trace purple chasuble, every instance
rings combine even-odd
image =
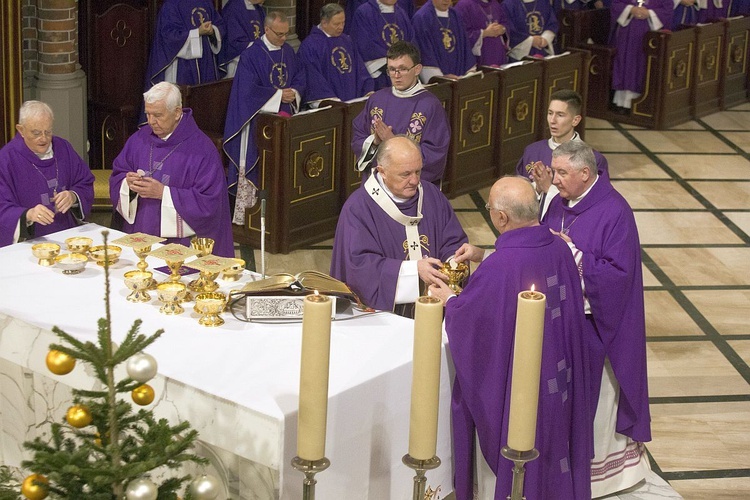
[[[589,335],[587,339],[592,370],[590,377],[592,394],[597,396],[591,401],[595,411],[605,356],[609,358],[620,389],[616,431],[643,443],[651,440],[647,377],[645,320],[640,245],[635,219],[632,210],[626,201],[613,187],[608,179],[600,176],[587,195],[572,208],[567,207],[568,202],[559,196],[553,198],[544,222],[555,231],[565,230],[582,254],[582,273],[586,297],[590,304],[596,335]]]
[[[303,41],[298,52],[298,56],[306,71],[307,87],[305,95],[305,101],[316,101],[327,98],[336,98],[345,101],[361,97],[374,90],[374,81],[370,76],[361,59],[354,49],[354,45],[349,35],[343,33],[337,37],[329,37],[319,27],[315,26]]]
[[[221,14],[226,27],[226,38],[222,44],[222,48],[218,56],[219,65],[225,71],[224,66],[238,56],[247,48],[249,44],[261,38],[264,33],[265,12],[261,4],[256,4],[254,10],[247,9],[245,0],[229,0],[222,9]]]
[[[233,238],[230,217],[229,204],[223,166],[218,151],[213,143],[196,125],[190,109],[184,107],[182,118],[170,137],[165,141],[154,135],[150,127],[144,126],[129,138],[125,146],[113,163],[113,171],[110,180],[110,195],[114,206],[121,214],[120,199],[120,189],[127,173],[141,169],[169,188],[176,212],[195,232],[198,237],[209,237],[215,240],[214,255],[234,258]],[[134,224],[124,223],[123,231],[128,233],[141,232],[161,237],[161,199],[139,198]],[[182,237],[171,237],[166,240],[190,247],[190,236]]]
[[[512,463],[502,457],[500,451],[507,443],[518,293],[532,287],[546,295],[546,301],[535,447],[541,454],[538,459],[526,464],[525,497],[530,500],[566,500],[590,498],[590,461],[593,455],[593,417],[590,413],[590,396],[586,377],[589,372],[587,353],[582,338],[584,318],[580,278],[569,248],[561,239],[551,234],[547,226],[539,225],[509,231],[499,236],[495,245],[496,251],[483,261],[471,276],[461,295],[447,301],[445,309],[445,325],[456,373],[452,403],[456,500],[472,500],[474,431],[478,437],[482,453],[497,477],[494,499],[504,500],[511,493]]]
[[[247,179],[258,187],[259,171],[256,167],[258,156],[255,141],[256,131],[254,118],[261,109],[274,95],[279,89],[293,88],[304,98],[306,84],[304,70],[291,46],[285,43],[280,50],[269,51],[262,39],[245,50],[241,55],[231,90],[224,131],[224,150],[231,162],[228,171],[228,183],[231,192],[235,192],[240,166],[240,151],[242,130],[248,122],[251,128],[248,137],[245,172]],[[278,111],[284,111],[290,115],[295,113],[290,104],[282,103]]]
[[[481,36],[481,31],[487,27],[491,22],[496,22],[506,27],[506,35],[495,37],[489,37],[482,40],[481,54],[477,59],[477,65],[498,66],[506,63],[508,49],[507,45],[508,35],[512,27],[507,18],[506,13],[496,1],[483,2],[482,0],[458,0],[455,7],[466,30],[469,45],[472,49]]]
[[[345,28],[345,33],[352,35],[351,23],[348,21],[353,19],[357,9],[368,0],[347,0],[345,3],[345,17],[347,21]],[[397,0],[396,6],[397,5],[402,8],[407,15],[410,20],[415,12],[415,8],[413,0]]]
[[[698,13],[698,23],[710,23],[727,17],[729,4],[729,0],[721,0],[721,7],[717,7],[714,0],[706,0],[706,9],[700,9]]]
[[[419,47],[423,66],[436,67],[440,69],[443,74],[454,74],[458,76],[464,75],[476,64],[476,60],[471,51],[463,24],[457,12],[452,8],[448,9],[448,17],[438,17],[434,5],[428,1],[416,12],[412,19],[415,35],[415,40]]]
[[[67,229],[77,225],[75,214],[87,216],[90,212],[94,196],[93,188],[94,177],[89,168],[75,151],[69,142],[56,136],[52,137],[53,158],[42,160],[27,147],[21,135],[17,133],[0,151],[0,247],[13,244],[15,231],[21,221],[21,236],[37,237]],[[53,222],[49,225],[33,224],[27,228],[25,216],[26,212],[40,203],[55,212],[54,203],[52,199],[55,191],[59,193],[68,190],[77,193],[80,203],[79,209],[72,207],[65,213],[56,213]]]
[[[392,219],[370,196],[363,185],[352,193],[343,206],[336,229],[330,271],[330,275],[348,284],[367,306],[381,310],[393,310],[396,289],[401,263],[408,259],[405,227]],[[437,187],[427,182],[421,182],[423,190],[422,218],[418,226],[423,255],[446,261],[464,243],[468,241],[449,202]],[[417,216],[418,194],[403,204],[396,204],[403,213],[409,216]]]
[[[730,17],[739,16],[750,16],[750,0],[729,0],[728,12]]]
[[[536,0],[530,3],[526,3],[521,0],[503,0],[502,7],[505,11],[510,24],[510,50],[531,36],[541,36],[544,31],[550,31],[558,35],[558,22],[552,7],[547,0]],[[532,47],[528,56],[539,56],[543,57],[548,55],[545,49],[539,49]]]
[[[353,40],[357,52],[361,57],[365,64],[385,57],[389,47],[397,41],[407,41],[414,44],[414,31],[408,14],[396,3],[393,13],[381,13],[376,0],[368,0],[356,10],[351,23],[352,28],[349,32]],[[390,83],[384,64],[381,75],[375,78],[375,90],[387,87]]]
[[[439,100],[431,92],[424,90],[410,97],[404,98],[393,96],[392,87],[380,90],[369,97],[363,110],[353,121],[353,130],[352,149],[357,156],[361,155],[364,141],[373,133],[373,120],[380,119],[390,126],[394,134],[403,134],[415,141],[420,147],[423,160],[422,181],[437,182],[442,179],[445,168],[450,138],[450,128],[445,110]],[[374,159],[370,166],[374,166]]]
[[[628,5],[637,6],[637,0],[614,0],[610,12],[613,29],[612,42],[617,49],[613,63],[612,90],[626,90],[642,94],[645,81],[646,58],[643,46],[643,38],[650,28],[648,19],[636,19],[630,16],[628,26],[622,26],[616,21]],[[673,13],[673,0],[646,0],[644,6],[656,14],[661,23],[666,27],[670,27]]]
[[[145,85],[146,91],[159,81],[164,81],[165,71],[173,62],[187,40],[191,30],[199,28],[202,22],[209,21],[220,30],[223,38],[224,32],[224,24],[221,17],[216,11],[211,0],[165,0],[160,10],[149,59]],[[212,51],[209,36],[201,36],[202,54],[201,59],[181,59],[178,64],[177,71],[176,84],[183,85],[192,85],[214,81],[219,78],[215,57]]]
[[[540,160],[546,167],[551,167],[552,155],[552,150],[549,146],[549,138],[532,143],[525,148],[523,154],[516,167],[516,174],[523,177],[529,178],[529,173],[526,169],[526,165],[531,164]],[[596,159],[598,171],[608,177],[608,163],[605,157],[594,149],[594,155]]]
[[[697,2],[690,6],[684,5],[678,3],[674,8],[672,19],[671,29],[676,30],[682,26],[694,26],[698,21],[698,15],[699,11],[698,0],[695,1]]]

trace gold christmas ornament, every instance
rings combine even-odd
[[[147,384],[143,384],[133,390],[131,394],[133,401],[137,404],[141,406],[145,406],[150,404],[154,401],[155,397],[155,391],[151,386]]]
[[[88,408],[82,405],[75,405],[70,407],[67,413],[66,418],[67,422],[72,426],[79,429],[88,426],[92,421],[92,416]]]
[[[75,358],[63,352],[56,350],[50,350],[46,358],[46,366],[53,374],[60,375],[65,375],[69,373],[74,369],[76,362]]]
[[[48,481],[46,477],[40,474],[31,474],[22,482],[21,492],[23,496],[30,500],[44,500],[48,495],[48,489],[47,487]],[[37,483],[44,483],[42,484],[35,484]]]

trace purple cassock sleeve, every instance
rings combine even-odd
[[[53,137],[52,142],[54,158],[41,160],[26,146],[20,134],[16,136],[0,150],[0,247],[13,243],[15,231],[23,214],[29,209],[41,204],[54,211],[53,197],[54,191],[49,184],[57,180],[57,192],[67,190],[76,192],[80,203],[79,208],[72,208],[65,213],[56,213],[53,221],[50,225],[32,224],[29,236],[38,237],[73,227],[77,224],[74,214],[80,212],[84,217],[90,213],[94,195],[93,189],[94,177],[89,168],[75,151],[70,143],[60,137]]]
[[[146,78],[145,88],[148,89],[155,84],[164,80],[164,72],[176,57],[188,38],[190,31],[199,27],[201,22],[210,21],[218,28],[222,37],[225,33],[223,20],[215,9],[211,0],[165,0],[160,10],[150,55]],[[182,61],[178,66],[176,83],[182,85],[192,85],[210,82],[218,79],[218,73],[215,56],[211,50],[209,36],[200,36],[203,50],[201,59]]]
[[[473,448],[475,431],[485,460],[497,476],[494,499],[504,499],[510,495],[512,468],[499,452],[508,442],[508,426],[513,364],[513,352],[518,294],[532,287],[546,295],[546,301],[535,446],[542,456],[526,465],[525,498],[532,500],[577,499],[590,498],[590,463],[593,453],[593,416],[590,412],[590,390],[586,378],[589,372],[587,352],[582,338],[584,318],[581,287],[577,269],[568,246],[559,238],[552,235],[545,225],[509,230],[497,239],[495,252],[479,265],[461,294],[446,303],[445,322],[449,345],[456,372],[452,402],[456,499],[471,500],[473,496]]]
[[[404,226],[390,218],[367,193],[363,185],[348,198],[338,219],[333,248],[330,275],[348,284],[367,306],[382,310],[393,310],[397,282],[401,265],[408,257],[405,247],[406,238]],[[418,227],[423,254],[446,261],[467,239],[447,199],[434,185],[423,182],[424,198],[422,211],[424,216]],[[400,207],[403,213],[412,216],[416,215],[417,195]]]
[[[620,389],[616,431],[642,443],[651,439],[646,360],[646,343],[642,269],[639,239],[633,212],[625,200],[612,186],[607,178],[600,177],[587,195],[572,208],[567,206],[567,201],[558,196],[551,203],[545,220],[551,229],[560,231],[564,221],[573,242],[582,253],[582,272],[586,297],[589,301],[596,332],[595,338],[586,339],[590,346],[592,387],[598,391],[605,356],[609,358]]]

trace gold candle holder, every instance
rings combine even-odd
[[[523,494],[525,475],[525,464],[538,458],[539,452],[534,448],[527,451],[519,451],[512,449],[505,445],[501,450],[501,455],[507,459],[513,461],[514,465],[513,469],[511,493],[506,500],[526,500]]]
[[[324,457],[321,459],[312,461],[302,459],[298,456],[296,456],[292,459],[291,464],[294,469],[304,473],[305,477],[303,481],[303,489],[302,500],[315,500],[315,486],[317,482],[315,478],[316,474],[325,470],[330,466],[330,460]]]
[[[441,465],[441,460],[436,456],[428,460],[421,460],[413,458],[411,455],[407,454],[402,458],[402,462],[408,467],[414,470],[416,474],[413,479],[413,500],[431,500],[436,492],[431,491],[428,497],[426,494],[426,481],[425,472],[436,468]]]
[[[186,287],[184,283],[168,281],[157,284],[157,290],[158,298],[163,304],[159,311],[160,313],[168,315],[176,315],[184,312],[184,308],[180,304],[180,295],[184,294]]]
[[[218,315],[225,310],[227,299],[226,294],[219,292],[205,292],[197,295],[195,299],[196,303],[194,309],[203,316],[199,319],[199,324],[209,327],[221,326],[226,322]]]
[[[152,273],[148,271],[134,270],[124,273],[124,279],[126,286],[133,292],[127,296],[127,300],[133,302],[148,302],[152,299],[147,291],[152,281]]]
[[[47,267],[54,265],[55,259],[59,254],[60,250],[60,245],[53,243],[39,243],[32,246],[32,253],[38,260],[39,265]]]
[[[443,265],[440,271],[447,276],[449,288],[457,295],[461,293],[462,289],[461,285],[463,282],[469,275],[469,266],[465,263],[459,263],[451,261],[443,264]]]

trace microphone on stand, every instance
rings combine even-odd
[[[265,251],[265,247],[266,209],[267,199],[266,201],[267,192],[264,190],[260,190],[258,193],[260,200],[261,205],[260,210],[260,228],[261,236],[260,234],[261,250],[261,279],[266,279]]]

